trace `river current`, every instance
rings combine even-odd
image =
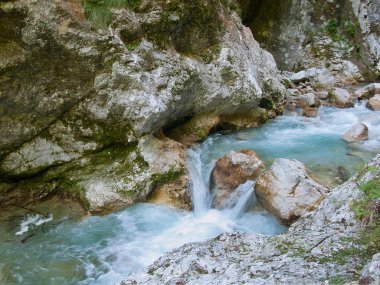
[[[196,148],[189,150],[189,166],[192,182],[192,197],[195,211],[188,212],[167,207],[143,203],[135,205],[124,210],[104,216],[81,217],[81,213],[75,214],[74,210],[67,211],[59,202],[42,203],[38,213],[22,209],[2,215],[0,219],[0,284],[50,285],[57,284],[115,284],[124,278],[127,274],[138,271],[169,251],[186,243],[201,241],[215,237],[224,232],[236,231],[274,235],[286,232],[287,228],[278,223],[276,219],[260,207],[255,198],[253,187],[254,182],[250,181],[240,186],[241,197],[234,208],[221,211],[210,208],[209,179],[210,173],[217,159],[232,150],[249,149],[256,151],[269,167],[272,160],[279,157],[296,159],[306,164],[319,181],[331,187],[340,183],[360,168],[363,164],[380,151],[380,112],[374,112],[367,109],[363,103],[349,109],[321,107],[318,118],[308,118],[299,116],[295,113],[288,113],[271,121],[260,128],[214,134]],[[362,122],[368,125],[370,139],[364,142],[348,144],[340,138],[356,122]]]

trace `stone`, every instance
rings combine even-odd
[[[189,190],[189,183],[187,175],[182,175],[176,180],[157,187],[150,195],[148,199],[148,202],[156,204],[169,206],[190,211],[192,208],[192,204],[190,195]]]
[[[313,93],[307,93],[299,96],[297,102],[298,107],[318,107],[320,106],[320,102],[317,96]]]
[[[224,208],[228,203],[229,199],[238,186],[250,180],[254,181],[257,179],[265,167],[263,162],[254,151],[245,149],[238,151],[232,151],[221,158],[216,162],[211,174],[211,179],[210,177],[213,200],[213,206],[218,209]]]
[[[367,182],[377,177],[380,173],[380,155],[377,155],[364,169],[365,171],[353,176],[349,181],[331,190],[316,210],[302,217],[290,227],[287,233],[275,236],[267,236],[251,233],[226,233],[207,241],[187,244],[168,253],[143,270],[127,276],[121,285],[154,284],[255,284],[259,285],[272,284],[332,284],[336,283],[347,284],[358,284],[358,271],[353,269],[362,267],[367,261],[360,257],[366,252],[368,245],[362,243],[363,223],[357,219],[351,208],[354,203],[361,200],[365,195],[363,191],[359,189],[358,184]],[[379,284],[378,275],[379,254],[376,254],[362,272],[363,284]]]
[[[380,111],[380,94],[376,94],[371,98],[369,99],[366,105],[367,107],[368,108],[374,111]]]
[[[380,284],[380,253],[378,253],[373,256],[371,261],[365,265],[362,271],[359,281],[359,285],[376,285]]]
[[[354,96],[359,99],[368,99],[375,95],[376,94],[380,94],[380,83],[373,83],[366,85],[366,86],[359,89],[354,92]]]
[[[328,91],[318,91],[320,92],[316,92],[317,97],[321,100],[327,100],[328,98]]]
[[[340,108],[349,108],[354,106],[354,101],[352,97],[349,92],[345,89],[339,88],[334,88],[331,92],[331,97],[329,97],[329,102],[334,106]]]
[[[271,167],[260,176],[255,185],[256,195],[263,207],[280,219],[284,224],[289,224],[304,215],[314,210],[325,197],[327,188],[313,180],[305,166],[299,161],[280,158],[275,159]]]
[[[264,123],[268,120],[268,111],[263,108],[258,107],[248,111],[235,114],[228,114],[220,116],[220,123],[219,127],[223,129],[232,130],[238,130],[248,128],[258,127]]]
[[[352,127],[344,134],[342,138],[346,141],[350,143],[353,142],[363,141],[368,140],[368,128],[366,125],[362,123],[357,123],[359,124],[356,124]]]
[[[318,115],[318,113],[319,109],[315,107],[307,107],[303,109],[303,116],[310,117],[317,117]]]
[[[186,167],[176,159],[182,145],[161,136],[162,131],[190,118],[199,118],[194,132],[181,141],[186,145],[203,140],[222,114],[225,119],[224,127],[231,126],[235,128],[254,126],[266,121],[267,110],[252,111],[265,99],[274,103],[274,110],[280,109],[286,92],[273,56],[261,48],[249,29],[242,24],[241,18],[217,1],[159,1],[154,5],[141,2],[141,10],[114,7],[109,11],[110,27],[97,27],[95,23],[86,18],[81,1],[49,0],[34,1],[20,0],[15,4],[0,4],[0,92],[1,102],[7,102],[0,105],[0,182],[1,188],[0,207],[18,202],[30,202],[58,193],[80,199],[93,212],[107,211],[128,206],[138,201],[145,201],[154,189],[166,181],[172,183],[182,175]],[[108,162],[104,161],[108,147],[121,152],[119,156],[129,160],[128,164],[113,153]],[[127,169],[119,181],[106,171],[121,173],[123,168]],[[94,173],[90,175],[88,161],[93,162]],[[83,163],[83,171],[70,171],[70,167],[77,169]],[[203,120],[209,113],[216,116]],[[140,168],[141,176],[135,175]]]

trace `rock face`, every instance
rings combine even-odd
[[[361,123],[358,123],[351,128],[344,134],[342,138],[346,141],[349,142],[356,142],[361,141],[368,140],[368,128],[365,124]]]
[[[327,189],[313,180],[310,176],[305,166],[299,161],[279,158],[275,160],[269,170],[262,174],[257,181],[255,188],[257,198],[265,208],[276,216],[284,223],[288,224],[316,208],[325,197]]]
[[[14,202],[28,202],[56,193],[79,196],[90,209],[100,209],[110,203],[119,207],[143,200],[150,194],[159,176],[165,181],[164,176],[172,177],[171,167],[156,167],[143,155],[145,142],[144,138],[160,132],[161,129],[190,118],[206,114],[225,115],[248,113],[253,117],[254,111],[264,97],[278,106],[282,104],[285,89],[280,82],[275,62],[271,54],[261,49],[250,31],[230,8],[218,1],[153,1],[141,1],[139,6],[121,8],[109,7],[109,19],[103,23],[96,22],[91,5],[84,10],[79,0],[32,1],[20,0],[0,3],[0,105],[0,186],[1,206]],[[111,183],[102,175],[97,175],[97,171],[108,173],[104,161],[114,170],[143,168],[141,178],[127,174],[125,183]],[[72,166],[86,165],[89,160],[94,164],[96,182],[87,182],[88,175],[81,172],[67,171]],[[115,153],[106,161],[107,150],[117,147],[132,155],[120,161]],[[165,149],[155,148],[157,157],[165,157]],[[143,188],[141,194],[119,196],[114,193],[137,193]],[[30,190],[24,200],[25,188]],[[105,157],[101,163],[99,157]]]
[[[367,104],[367,108],[368,108],[374,111],[380,111],[380,94],[375,94],[373,97],[368,100]]]
[[[359,285],[373,285],[380,284],[380,253],[374,255],[371,261],[365,266],[363,270],[359,281]]]
[[[370,245],[363,243],[361,222],[357,220],[350,205],[363,198],[365,194],[358,188],[358,184],[366,182],[380,175],[380,154],[365,168],[366,170],[330,192],[316,210],[302,217],[290,227],[288,233],[277,236],[266,236],[251,234],[227,233],[205,242],[187,244],[165,255],[143,271],[133,274],[120,284],[126,285],[137,284],[283,284],[333,284],[338,282],[342,284],[357,284],[361,268],[371,259],[373,254],[367,253]],[[372,264],[365,267],[362,277],[370,276],[377,282],[378,274],[378,255],[374,255]],[[363,284],[378,284],[376,283],[359,283]]]
[[[236,152],[232,151],[218,160],[211,174],[211,179],[213,199],[213,205],[215,208],[222,209],[227,205],[232,194],[238,186],[249,180],[256,180],[264,169],[264,164],[263,162],[254,151],[244,149]]]
[[[273,54],[281,70],[301,71],[312,67],[327,68],[336,77],[338,82],[354,82],[361,79],[361,73],[366,75],[368,79],[376,79],[380,73],[380,29],[379,24],[380,6],[378,0],[366,0],[362,1],[356,0],[328,1],[320,0],[310,1],[306,0],[286,1],[278,2],[274,0],[241,0],[243,11],[243,21],[252,28],[255,38]],[[360,46],[360,50],[353,48],[355,45]]]

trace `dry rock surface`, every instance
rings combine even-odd
[[[320,203],[325,197],[327,189],[323,186],[313,180],[305,166],[300,161],[279,158],[275,159],[271,167],[260,176],[255,185],[256,196],[263,206],[266,209],[272,213],[284,223],[289,223],[310,212],[317,208]]]

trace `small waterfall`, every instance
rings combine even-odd
[[[232,219],[236,219],[246,211],[248,207],[251,203],[253,198],[255,198],[254,193],[254,182],[252,181],[248,181],[243,184],[240,185],[234,192],[236,196],[239,195],[239,196],[238,200],[236,204],[232,209],[230,213],[230,218]]]
[[[204,213],[210,209],[211,199],[208,185],[205,182],[202,175],[202,161],[201,163],[200,153],[194,150],[190,149],[188,152],[188,166],[192,184],[191,191],[192,189],[192,199],[194,208],[194,212],[196,215]]]
[[[194,213],[197,215],[203,214],[211,209],[212,199],[209,189],[209,186],[204,176],[204,170],[202,167],[202,162],[200,156],[200,151],[190,149],[188,152],[188,164],[190,176],[192,183],[192,199],[194,207]],[[230,219],[235,219],[245,212],[252,200],[254,189],[254,181],[248,181],[239,186],[231,195],[226,204],[226,209],[222,210]]]

